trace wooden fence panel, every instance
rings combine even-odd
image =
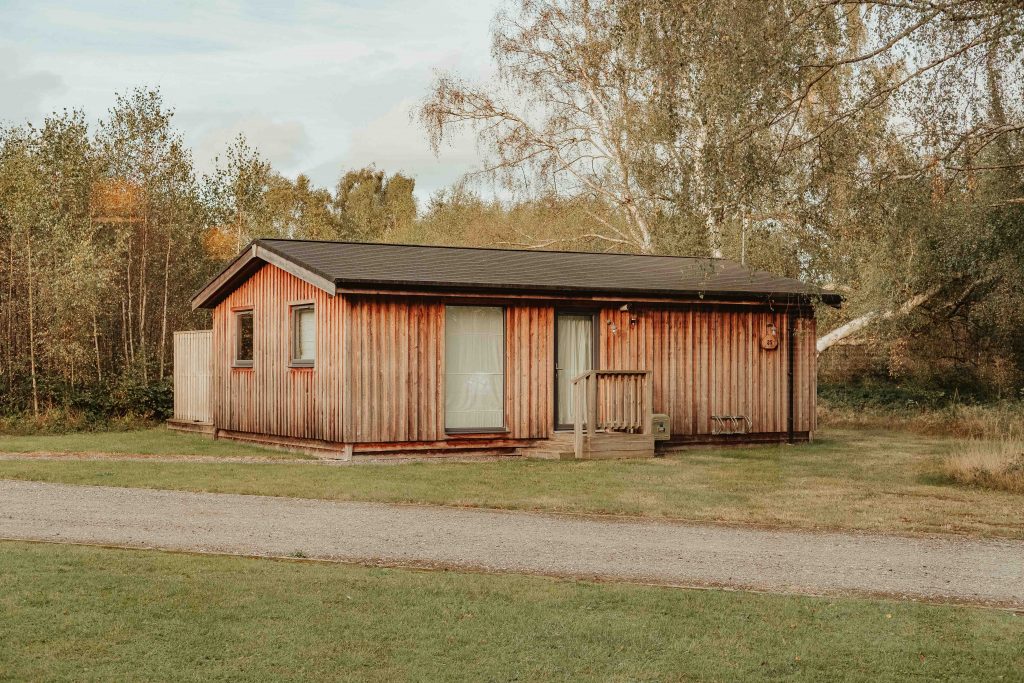
[[[212,360],[212,330],[174,332],[174,365],[173,378],[174,420],[186,422],[211,423],[212,417],[213,364]]]

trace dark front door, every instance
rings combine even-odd
[[[572,429],[574,420],[574,406],[572,380],[579,375],[594,369],[596,354],[594,315],[589,313],[557,313],[556,318],[556,354],[555,421],[556,429]]]

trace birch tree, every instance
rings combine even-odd
[[[549,192],[607,203],[614,210],[608,215],[593,214],[594,229],[575,237],[599,241],[612,249],[653,253],[657,247],[653,217],[671,204],[644,184],[645,157],[658,155],[646,134],[645,114],[639,106],[651,86],[645,74],[634,68],[637,56],[615,35],[616,21],[614,9],[606,4],[578,2],[552,3],[524,0],[515,14],[503,13],[496,18],[492,50],[498,76],[494,87],[471,85],[454,74],[439,75],[418,114],[436,151],[455,130],[466,125],[475,130],[488,161],[480,173],[497,179],[524,195]]]

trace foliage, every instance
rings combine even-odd
[[[460,126],[475,130],[487,163],[474,176],[436,193],[420,212],[414,196],[414,179],[371,167],[344,172],[334,189],[316,187],[307,177],[285,178],[241,137],[229,143],[212,173],[199,177],[160,92],[139,89],[120,95],[102,121],[91,127],[81,111],[58,111],[37,124],[0,129],[0,413],[40,415],[60,409],[94,415],[107,387],[122,384],[158,385],[170,376],[172,331],[207,326],[207,314],[190,310],[190,295],[253,238],[280,237],[716,255],[841,291],[847,299],[842,309],[819,308],[819,345],[827,377],[863,374],[969,396],[1018,397],[1024,382],[1024,84],[1024,8],[1007,0],[941,3],[843,2],[836,0],[729,0],[696,6],[667,0],[520,0],[496,18],[492,37],[497,79],[474,85],[454,74],[440,74],[418,112],[436,149]],[[498,183],[500,201],[469,182],[484,176]],[[158,416],[164,410],[155,397],[143,397],[142,412]]]
[[[30,412],[0,414],[0,433],[3,437],[3,451],[19,437],[49,437],[68,434],[92,434],[99,433],[121,435],[137,430],[151,428],[155,424],[153,420],[130,413],[120,416],[98,415],[94,413],[60,407],[48,408],[37,415]]]
[[[208,314],[191,310],[190,299],[196,290],[251,240],[262,236],[320,239],[385,239],[408,228],[416,213],[412,179],[365,168],[344,177],[371,179],[379,192],[366,195],[358,181],[337,198],[302,175],[293,180],[281,176],[241,137],[232,142],[212,174],[196,179],[190,155],[159,92],[139,89],[117,96],[114,107],[92,131],[81,111],[65,111],[46,118],[41,126],[0,127],[0,415],[8,416],[7,430],[47,431],[104,427],[112,420],[163,419],[171,415],[171,347],[173,331],[206,326]]]
[[[819,383],[818,394],[820,399],[835,407],[855,410],[876,409],[895,411],[942,408],[969,398],[954,391],[950,392],[940,388],[929,388],[916,384],[897,384],[890,382],[865,379],[860,381],[837,383]]]
[[[47,376],[40,378],[37,389],[45,409],[39,413],[21,412],[17,400],[18,396],[26,394],[29,389],[8,394],[0,405],[0,415],[7,415],[0,423],[0,433],[44,433],[103,430],[115,427],[130,428],[155,420],[165,420],[173,414],[173,394],[170,379],[143,382],[137,375],[127,374],[112,378],[106,377],[94,382],[69,383],[59,376]]]
[[[882,353],[897,344],[924,366],[894,365],[892,376],[929,382],[968,372],[977,384],[1015,390],[1024,380],[1021,272],[1024,267],[1024,100],[1019,75],[1024,67],[1024,11],[1017,2],[921,3],[729,0],[700,6],[668,1],[521,0],[493,24],[496,82],[475,85],[447,72],[439,75],[419,114],[436,148],[459,127],[474,130],[487,157],[481,172],[527,200],[553,195],[589,207],[591,220],[568,233],[534,237],[531,245],[603,243],[609,248],[632,251],[721,255],[839,290],[848,298],[843,311],[821,310],[820,351],[868,330]]]
[[[365,168],[344,174],[337,185],[334,202],[334,207],[354,237],[365,240],[392,241],[395,236],[409,231],[416,216],[416,203],[413,195],[414,180],[398,173],[389,177],[385,173],[374,168]]]
[[[985,395],[962,394],[958,389],[951,390],[935,387],[925,387],[915,384],[895,384],[884,382],[866,381],[846,384],[824,384],[819,387],[818,422],[826,427],[906,430],[926,435],[945,435],[978,439],[1024,438],[1024,397],[997,400]]]

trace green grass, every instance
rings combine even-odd
[[[302,458],[306,456],[225,441],[219,441],[190,434],[175,433],[164,427],[143,430],[106,432],[87,432],[53,435],[26,435],[22,436],[0,435],[0,452],[13,453],[45,452],[50,453],[98,453],[154,455],[194,455],[228,457],[248,456],[280,458]]]
[[[601,514],[613,514],[805,528],[857,529],[890,532],[937,532],[1024,538],[1024,502],[1019,494],[958,486],[942,473],[944,457],[962,443],[945,437],[923,437],[909,433],[829,430],[811,445],[697,449],[654,460],[557,462],[520,460],[486,463],[425,463],[340,467],[231,463],[72,461],[0,461],[0,478],[56,482],[345,500],[425,503]]]
[[[148,680],[589,681],[768,680],[1019,680],[1024,662],[1024,618],[993,610],[858,599],[830,599],[588,583],[532,577],[431,572],[6,542],[0,544],[0,680]]]

